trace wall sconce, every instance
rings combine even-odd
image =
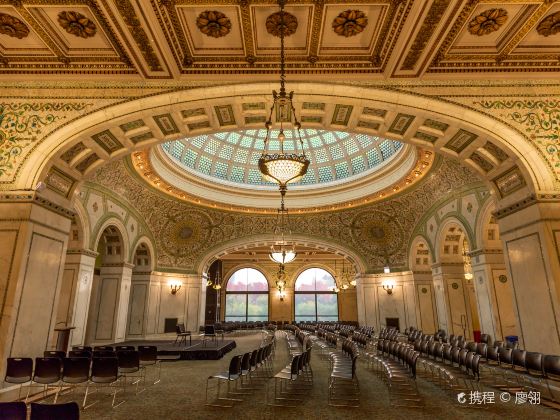
[[[174,295],[180,290],[181,286],[181,282],[177,280],[171,280],[170,282],[169,280],[170,291],[172,295]]]
[[[383,270],[385,274],[389,274],[390,272],[390,268],[389,266],[385,266]]]
[[[390,280],[387,280],[383,282],[382,287],[387,293],[389,295],[391,295],[395,286],[395,285],[394,281]]]
[[[285,297],[285,293],[284,289],[279,289],[278,292],[279,299],[282,303],[283,302]]]

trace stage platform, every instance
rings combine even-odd
[[[174,340],[138,340],[128,341],[112,344],[115,345],[129,345],[133,346],[144,345],[157,346],[158,352],[158,357],[163,360],[169,361],[178,360],[217,360],[221,358],[236,347],[236,343],[234,340],[222,339],[219,336],[217,340],[206,340],[205,342],[193,338],[192,343],[187,339],[187,345],[182,345],[174,344]]]

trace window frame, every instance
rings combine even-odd
[[[255,315],[249,315],[248,311],[249,307],[249,295],[267,295],[267,312],[265,320],[256,320],[256,322],[268,322],[270,318],[270,287],[266,275],[260,270],[253,267],[242,267],[235,270],[229,277],[225,285],[224,308],[224,321],[241,322],[250,322],[249,317],[255,317]],[[251,269],[260,273],[263,277],[267,286],[267,291],[251,291],[247,290],[243,291],[228,291],[227,286],[229,282],[234,276],[236,273],[246,269]],[[227,312],[228,307],[227,302],[227,295],[245,295],[245,315],[228,315]]]
[[[316,290],[316,280],[317,282],[316,274],[314,278],[315,290],[301,291],[296,290],[298,280],[299,280],[303,273],[307,272],[308,270],[317,269],[321,270],[329,274],[332,278],[336,286],[336,280],[334,276],[327,270],[323,268],[319,267],[309,267],[299,273],[294,283],[294,320],[298,323],[298,316],[308,318],[315,316],[315,322],[329,322],[324,320],[318,321],[320,315],[322,318],[332,318],[332,321],[338,322],[340,315],[340,305],[338,297],[338,293],[332,291]],[[337,312],[336,317],[333,315],[321,315],[318,312],[318,299],[317,301],[319,295],[336,295],[336,306]],[[314,295],[315,310],[315,314],[296,314],[296,303],[298,295]]]

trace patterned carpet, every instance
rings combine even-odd
[[[95,405],[82,412],[82,419],[163,419],[167,420],[180,419],[383,419],[504,419],[545,419],[560,418],[560,413],[541,406],[516,405],[511,401],[507,403],[498,402],[486,405],[487,409],[466,408],[456,401],[456,397],[423,379],[418,378],[418,386],[425,405],[420,409],[409,409],[393,407],[389,405],[387,385],[362,362],[358,367],[361,395],[361,404],[359,408],[336,408],[327,406],[328,364],[315,355],[311,362],[314,373],[313,391],[304,397],[308,399],[295,409],[266,406],[264,390],[242,397],[246,400],[238,403],[232,408],[217,408],[205,406],[205,394],[206,378],[215,373],[226,370],[231,356],[252,350],[261,343],[261,334],[251,334],[235,338],[238,347],[221,360],[187,361],[166,362],[162,366],[161,382],[148,388],[138,395],[129,391],[124,404],[112,409],[110,396],[99,393],[91,395],[91,402],[98,401]],[[281,334],[277,333],[275,372],[285,366],[289,359],[286,341]],[[75,399],[81,402],[80,393],[76,392],[73,397],[69,395],[60,398],[60,403]]]

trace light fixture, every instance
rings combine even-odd
[[[211,287],[215,290],[218,291],[222,288],[221,283],[221,279],[220,272],[219,268],[216,272],[214,281],[213,281],[210,279],[207,280],[207,287]]]
[[[276,223],[274,233],[275,239],[273,245],[271,245],[269,256],[271,260],[283,266],[285,264],[292,262],[297,256],[294,245],[285,236],[292,234],[289,230],[289,215],[284,203],[284,193],[281,196],[281,205],[278,210]]]
[[[471,259],[469,255],[469,250],[467,242],[465,238],[463,241],[462,252],[463,258],[464,278],[467,280],[472,280],[474,277],[472,273],[472,270]]]
[[[169,284],[170,288],[170,291],[172,295],[175,295],[181,288],[182,283],[178,280],[170,280],[168,284]]]
[[[306,173],[310,162],[304,151],[300,131],[301,125],[297,118],[293,104],[293,92],[287,93],[285,87],[285,60],[284,37],[291,34],[286,24],[284,8],[285,0],[279,0],[280,12],[280,20],[279,25],[276,29],[280,37],[280,92],[273,91],[273,104],[270,109],[269,117],[265,124],[267,132],[264,142],[264,150],[258,162],[259,169],[265,180],[278,183],[281,193],[284,194],[287,188],[287,184],[299,181]],[[290,153],[285,152],[284,143],[286,136],[284,132],[284,124],[289,124],[294,127],[297,140],[294,151]],[[273,113],[275,121],[279,126],[278,138],[279,151],[276,147],[272,148],[270,143],[273,124]],[[302,148],[299,154],[297,143]]]
[[[385,274],[389,274],[391,271],[390,272],[390,268],[389,266],[385,266],[383,270]]]
[[[382,288],[386,291],[388,295],[392,295],[394,287],[395,287],[395,282],[392,280],[385,280],[382,285]]]
[[[285,271],[284,266],[283,264],[279,264],[279,269],[276,275],[277,276],[276,285],[277,288],[280,301],[284,301],[285,295],[286,279],[286,275]]]

